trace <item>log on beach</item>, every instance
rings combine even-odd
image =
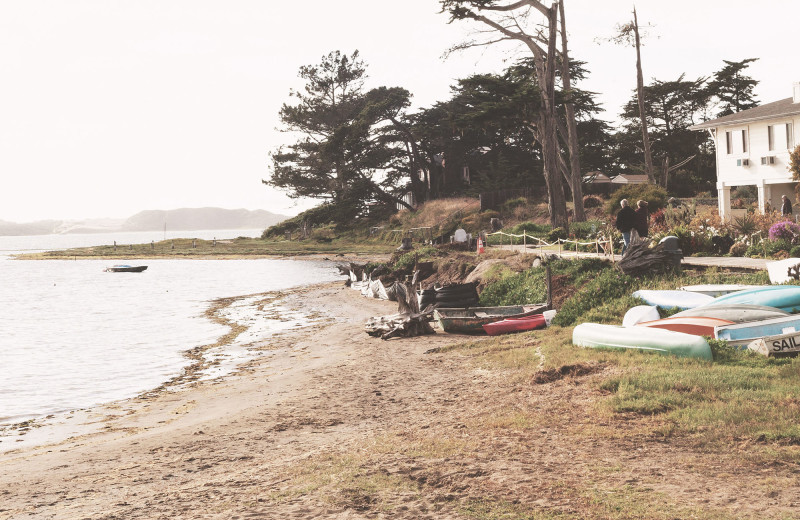
[[[433,305],[428,306],[420,312],[418,300],[412,284],[404,284],[396,282],[392,288],[398,301],[398,313],[392,315],[369,318],[365,326],[367,334],[386,340],[395,337],[412,337],[436,333],[430,323],[432,319]]]

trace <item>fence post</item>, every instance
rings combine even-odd
[[[523,252],[527,252],[526,238],[527,236],[526,231],[523,230]]]

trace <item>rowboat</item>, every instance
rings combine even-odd
[[[647,304],[656,306],[663,309],[679,308],[680,309],[688,309],[711,303],[715,299],[708,295],[678,290],[640,290],[633,293],[633,296],[644,300]]]
[[[788,316],[788,312],[772,307],[755,305],[735,304],[729,304],[725,305],[703,306],[673,314],[673,317],[679,317],[688,316],[718,318],[727,320],[738,323]]]
[[[142,272],[147,269],[148,266],[142,266],[120,265],[113,265],[115,266],[108,267],[103,271],[108,272]]]
[[[541,314],[534,314],[529,316],[509,318],[498,321],[485,324],[482,327],[485,332],[491,336],[509,333],[527,331],[545,328],[547,324],[545,317]]]
[[[623,319],[622,326],[632,326],[644,321],[651,321],[660,319],[660,315],[656,306],[644,305],[635,306],[627,311]]]
[[[541,313],[548,308],[546,304],[532,304],[530,305],[487,307],[455,308],[437,308],[434,313],[434,318],[442,330],[449,333],[460,333],[465,334],[484,333],[483,325],[509,318],[523,317]]]
[[[800,334],[800,316],[794,315],[790,315],[777,318],[719,326],[715,328],[716,338],[725,340],[731,345],[744,350],[749,344],[758,339],[787,334]]]
[[[628,327],[591,323],[584,323],[574,327],[572,341],[575,345],[592,348],[602,348],[632,350],[637,350],[681,357],[693,357],[712,361],[712,354],[708,342],[702,337],[658,328],[638,327]]]
[[[730,284],[705,284],[701,285],[690,285],[681,287],[681,290],[696,293],[708,295],[716,298],[723,295],[731,293],[745,290],[760,289],[766,287],[762,285]]]
[[[707,305],[735,304],[744,304],[768,306],[778,308],[788,312],[792,312],[800,310],[800,286],[788,285],[779,285],[775,286],[765,286],[761,288],[741,291],[724,295],[715,299]]]
[[[715,337],[715,327],[734,324],[734,322],[727,320],[717,318],[703,317],[691,317],[693,316],[677,317],[672,316],[667,318],[651,321],[638,323],[636,326],[643,327],[652,327],[694,335]]]
[[[793,357],[800,354],[800,333],[795,332],[791,333],[760,338],[748,344],[747,349],[768,357]]]

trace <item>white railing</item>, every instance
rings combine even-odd
[[[563,254],[565,248],[565,244],[574,244],[574,252],[577,257],[580,254],[579,247],[595,245],[595,254],[602,256],[610,255],[613,261],[614,256],[613,241],[609,239],[601,238],[596,239],[590,242],[583,242],[576,240],[562,239],[558,239],[554,242],[550,243],[538,237],[529,235],[525,232],[521,234],[513,234],[500,231],[487,234],[487,239],[491,236],[509,237],[509,246],[514,247],[514,239],[522,239],[523,252],[528,250],[528,238],[532,241],[532,247],[539,249],[550,248],[557,246],[559,255]],[[572,252],[571,246],[567,246],[569,252]],[[500,246],[504,245],[501,237]]]

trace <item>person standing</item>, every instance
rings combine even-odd
[[[649,220],[648,203],[642,199],[637,202],[637,208],[635,211],[635,228],[641,238],[647,237],[649,232]]]
[[[623,198],[620,202],[621,208],[616,217],[616,228],[622,233],[624,244],[622,251],[622,255],[624,255],[630,243],[631,237],[631,230],[634,229],[636,214],[634,210],[629,205],[629,201]]]
[[[782,195],[782,199],[781,214],[783,216],[787,216],[791,217],[793,213],[792,205],[789,199],[786,195]]]

